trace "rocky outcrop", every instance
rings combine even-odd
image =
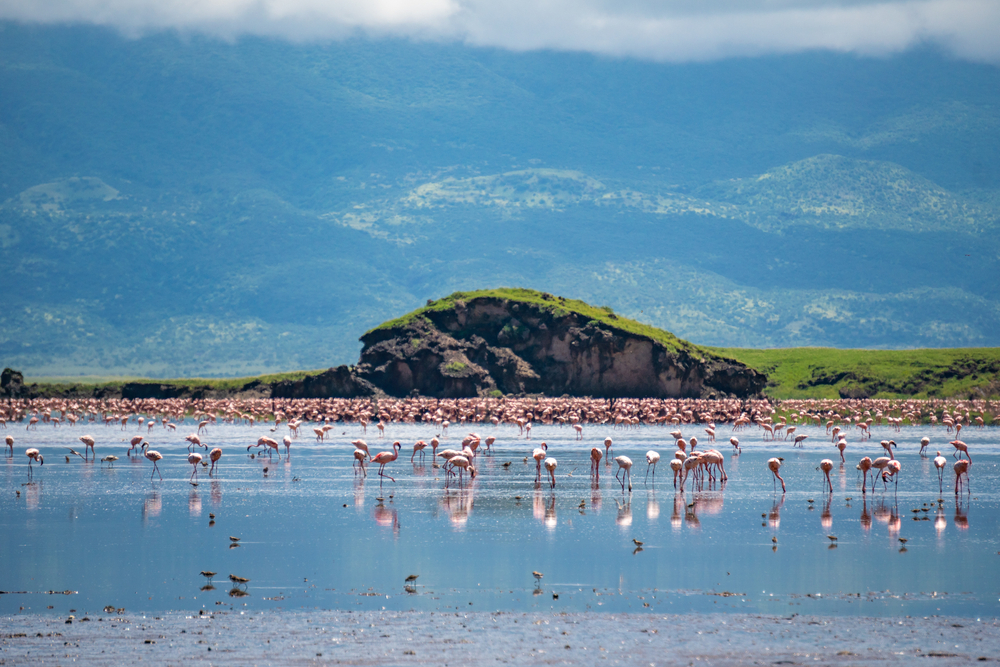
[[[24,392],[24,387],[23,374],[8,367],[3,369],[2,373],[0,373],[0,397],[13,398],[17,398],[22,396]]]
[[[589,307],[573,309],[565,299],[533,292],[533,300],[508,299],[495,296],[476,296],[465,301],[454,297],[406,317],[395,324],[370,331],[361,338],[364,345],[358,366],[341,366],[295,380],[269,382],[253,380],[238,388],[222,389],[210,385],[176,384],[149,381],[96,387],[43,385],[24,386],[20,374],[7,368],[3,373],[2,396],[34,397],[51,396],[142,399],[149,398],[219,398],[225,396],[271,398],[345,398],[388,395],[399,397],[417,395],[445,398],[531,394],[607,397],[751,397],[763,392],[767,378],[755,370],[657,330],[648,335],[635,332],[643,326],[606,312],[599,318],[586,316]]]
[[[765,389],[766,377],[740,363],[718,357],[683,341],[674,349],[649,336],[640,335],[567,309],[493,297],[479,297],[466,301],[456,301],[454,307],[441,310],[429,309],[402,325],[377,329],[362,337],[364,348],[356,372],[390,395],[403,396],[415,393],[438,397],[465,397],[504,394],[536,393],[608,397],[712,397],[756,395]]]

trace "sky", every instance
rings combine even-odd
[[[819,49],[870,55],[886,55],[929,44],[961,59],[1000,65],[1000,0],[574,0],[0,0],[0,18],[31,23],[83,23],[110,26],[135,36],[166,29],[203,33],[233,39],[246,35],[264,35],[299,41],[334,39],[358,34],[456,42],[521,51],[545,49],[591,53],[666,62],[702,61],[730,57],[790,53]]]

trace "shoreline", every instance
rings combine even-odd
[[[0,665],[112,664],[122,661],[151,661],[157,664],[270,665],[339,664],[363,665],[628,664],[644,665],[689,664],[735,665],[748,664],[909,664],[914,658],[931,657],[936,666],[1000,660],[1000,620],[944,616],[918,617],[877,617],[703,613],[672,615],[579,613],[342,611],[317,609],[306,611],[221,611],[213,613],[101,614],[88,618],[36,614],[3,616],[0,637]]]

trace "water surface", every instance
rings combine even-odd
[[[872,439],[861,443],[852,431],[844,466],[823,428],[798,427],[810,436],[801,451],[784,442],[764,442],[760,430],[740,431],[743,454],[733,454],[729,426],[720,426],[716,448],[724,453],[728,483],[677,493],[666,461],[674,451],[669,427],[647,426],[621,431],[587,425],[581,442],[571,428],[536,426],[529,442],[514,427],[452,426],[441,447],[455,447],[469,429],[498,438],[492,454],[478,457],[479,478],[461,488],[430,464],[410,464],[411,443],[437,434],[426,426],[390,424],[381,440],[372,428],[366,437],[374,452],[389,448],[394,438],[404,443],[403,454],[386,468],[397,482],[353,474],[350,440],[362,435],[359,426],[339,424],[324,444],[303,436],[294,441],[290,458],[249,457],[245,448],[263,435],[274,436],[269,426],[212,425],[202,440],[226,451],[214,479],[201,469],[197,487],[190,484],[184,436],[196,427],[188,422],[173,433],[158,427],[151,433],[102,426],[7,428],[16,439],[14,458],[0,458],[0,591],[0,613],[94,611],[110,606],[132,610],[323,608],[374,610],[699,611],[880,615],[1000,615],[1000,550],[997,428],[967,429],[961,435],[972,451],[971,494],[955,497],[950,437],[943,427],[874,428]],[[862,495],[855,464],[863,455],[880,456],[879,439],[895,439],[902,468],[898,486]],[[602,465],[599,485],[589,477],[589,448],[611,435],[614,455],[626,454],[634,460],[632,493],[615,482],[613,465]],[[544,440],[558,462],[556,487],[536,483],[531,450]],[[128,438],[144,434],[163,455],[161,482],[146,459],[125,457]],[[66,455],[84,432],[97,438],[97,456],[120,456],[113,468]],[[925,435],[949,458],[942,494],[932,460],[918,456],[919,438]],[[787,492],[776,491],[764,461],[782,455]],[[38,446],[47,459],[29,484],[25,447]],[[834,459],[833,494],[822,491],[821,458]],[[655,481],[644,481],[649,448],[663,455]],[[231,595],[230,572],[251,580]],[[219,572],[208,590],[200,570]],[[686,426],[685,435],[702,435],[702,426]]]

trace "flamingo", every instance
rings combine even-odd
[[[127,451],[127,455],[131,456],[132,450],[136,448],[141,448],[143,441],[143,436],[134,436],[130,441],[130,446]]]
[[[610,458],[610,450],[613,443],[612,438],[608,437],[604,441],[604,445],[606,450],[605,454],[605,458]]]
[[[463,471],[468,470],[471,478],[475,478],[477,473],[475,468],[467,457],[459,455],[452,457],[449,461],[453,471],[456,466],[459,470],[460,486],[463,481],[462,477]],[[452,472],[450,473],[453,475],[456,473]]]
[[[683,467],[683,463],[680,459],[674,458],[670,460],[669,465],[674,474],[674,488],[677,489],[677,483],[678,477]]]
[[[371,457],[367,443],[363,439],[358,439],[351,442],[350,444],[354,446],[356,450],[364,451],[366,455],[370,458]]]
[[[698,443],[698,441],[696,437],[691,437],[689,441],[690,448],[692,453],[693,453]]]
[[[411,463],[414,462],[414,458],[419,451],[422,461],[425,456],[424,450],[427,446],[426,442],[422,440],[418,440],[413,447],[413,453],[411,456]]]
[[[647,463],[647,470],[646,479],[648,480],[649,472],[651,465],[653,470],[653,480],[655,486],[655,475],[656,465],[660,459],[659,453],[653,450],[648,450],[645,456]]]
[[[884,440],[879,443],[889,454],[888,458],[893,461],[894,455],[892,449],[898,445],[892,440]]]
[[[541,445],[533,450],[532,457],[536,462],[536,483],[540,483],[541,470],[541,466],[547,455],[547,444],[543,441]]]
[[[34,461],[38,462],[40,466],[44,464],[44,461],[42,456],[37,448],[28,448],[25,453],[29,461],[29,478],[33,477],[33,468],[32,466]]]
[[[804,448],[804,445],[801,443],[810,436],[803,434],[801,434],[794,437],[793,447],[798,446]]]
[[[862,491],[864,495],[866,492],[866,483],[868,471],[873,467],[873,463],[870,457],[865,456],[861,459],[857,465],[857,469],[863,471],[863,476]]]
[[[576,440],[583,440],[583,427],[578,424],[574,424],[573,427],[576,432]]]
[[[198,453],[189,453],[187,459],[188,463],[193,466],[193,471],[189,480],[197,478],[198,466],[202,461],[202,455]]]
[[[741,453],[740,441],[735,436],[730,438],[730,442],[733,447],[737,450],[737,452]]]
[[[85,435],[78,438],[85,446],[85,456],[88,449],[93,453],[96,459],[96,454],[94,451],[95,441],[93,437],[89,435]]]
[[[942,456],[940,451],[937,451],[933,462],[938,472],[939,478],[939,492],[943,492],[943,473],[947,462],[946,458]]]
[[[875,459],[872,463],[872,468],[884,473],[891,459],[883,456]],[[873,483],[872,490],[874,493],[876,480],[879,473],[873,473]]]
[[[436,456],[436,451],[440,444],[440,442],[437,437],[431,439],[430,444],[432,448],[432,461]]]
[[[949,443],[956,449],[952,456],[959,457],[959,453],[964,453],[968,459],[971,464],[971,457],[968,451],[968,446],[963,441],[959,440],[954,440]]]
[[[211,463],[210,472],[209,470],[210,477],[212,476],[217,463],[221,459],[222,453],[222,449],[217,447],[211,450],[209,456]]]
[[[835,446],[838,448],[843,463],[847,461],[844,456],[844,452],[846,448],[847,444],[846,440],[842,439],[838,440]]]
[[[897,460],[894,459],[889,461],[886,471],[882,475],[884,484],[886,481],[887,477],[892,477],[895,485],[895,489],[898,490],[898,478],[897,476],[901,469],[901,463]]]
[[[833,490],[832,487],[832,483],[830,479],[830,472],[833,468],[833,461],[829,459],[823,459],[820,463],[819,468],[823,471],[826,480],[826,484],[831,494]]]
[[[955,489],[956,496],[960,492],[962,475],[964,475],[966,479],[966,483],[965,485],[968,491],[971,492],[970,486],[968,480],[968,469],[970,464],[969,460],[961,459],[954,464],[954,469],[956,476],[956,491]]]
[[[143,444],[143,456],[154,464],[153,470],[160,476],[162,482],[162,474],[158,469],[157,462],[163,458],[159,452],[154,450],[148,449],[148,444]],[[151,480],[152,478],[152,472],[151,474]]]
[[[13,457],[14,438],[8,434],[5,439],[6,446],[10,451],[9,457]]]
[[[286,451],[286,460],[290,455],[290,448],[292,444],[292,439],[287,435],[283,437],[283,443],[285,447]]]
[[[590,452],[591,466],[591,474],[595,475],[597,480],[599,481],[599,473],[600,463],[603,457],[603,455],[597,447],[592,447]]]
[[[924,436],[920,442],[921,446],[919,452],[920,455],[924,456],[924,450],[929,446],[930,442],[929,437]]]
[[[385,465],[397,459],[401,445],[399,441],[395,441],[392,446],[393,448],[391,452],[387,451],[381,452],[371,459],[372,461],[380,465],[379,474],[380,477],[388,477],[391,481],[395,482],[395,479],[388,475],[384,474]]]
[[[204,420],[200,422],[199,423],[197,430],[198,435],[199,434],[204,430],[207,432],[207,427],[209,423],[209,420]]]
[[[545,459],[544,464],[547,471],[550,475],[551,481],[551,489],[556,485],[555,476],[555,471],[558,464],[556,459],[550,457]]]
[[[769,459],[767,462],[767,467],[772,473],[774,482],[775,478],[781,482],[783,494],[786,490],[784,479],[780,476],[779,471],[783,461],[783,457],[775,457]]]
[[[491,448],[494,443],[496,442],[496,438],[493,436],[489,436],[485,439],[485,443],[487,451],[487,452],[491,452]]]
[[[630,474],[630,470],[632,466],[632,462],[631,459],[624,455],[622,456],[615,457],[614,461],[618,464],[618,470],[616,473],[616,479],[618,479],[618,474],[624,472],[620,480],[619,480],[622,486],[623,494],[625,489],[625,478],[628,477],[628,489],[630,493],[632,489]]]
[[[366,478],[367,474],[365,467],[366,458],[368,457],[368,453],[364,450],[360,449],[355,449],[353,453],[354,462],[352,466],[356,475],[359,464],[360,468]]]
[[[191,434],[185,437],[185,439],[189,444],[188,449],[190,452],[192,447],[202,446],[200,438],[197,434]],[[133,441],[135,440],[133,437]]]

